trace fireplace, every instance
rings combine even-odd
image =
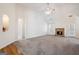
[[[58,36],[64,36],[64,28],[56,28],[55,31],[55,35]]]

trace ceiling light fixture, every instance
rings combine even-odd
[[[45,12],[45,14],[49,15],[54,11],[56,10],[52,8],[49,3],[45,4],[47,5]]]

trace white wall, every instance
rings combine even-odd
[[[44,18],[42,14],[41,15],[41,11],[40,13],[39,11],[28,8],[30,6],[26,7],[22,6],[24,5],[16,4],[16,20],[20,19],[18,18],[22,19],[22,24],[19,23],[17,26],[19,28],[17,29],[18,31],[17,33],[19,41],[21,39],[25,39],[39,36],[46,35],[47,27],[46,29],[47,26],[46,21],[45,23]],[[17,22],[18,24],[18,21]]]
[[[35,10],[26,10],[25,18],[26,20],[26,26],[25,31],[26,29],[26,36],[25,34],[26,38],[30,38],[39,36],[46,35],[46,22],[45,22],[43,17],[41,13]]]
[[[0,48],[2,48],[2,47],[7,45],[8,44],[9,44],[14,41],[16,40],[16,33],[15,35],[16,31],[15,20],[16,22],[15,17],[15,4],[8,4],[4,3],[6,4],[0,4]],[[10,21],[8,22],[10,22],[9,29],[8,31],[4,32],[2,32],[2,17],[4,14],[8,15]]]
[[[76,20],[75,22],[76,24],[75,23],[76,29],[76,37],[79,38],[79,16],[76,16]]]
[[[15,14],[16,12],[16,20],[17,26],[16,24],[17,28],[17,34],[18,40],[23,39],[25,36],[25,27],[24,29],[25,25],[25,22],[24,24],[25,20],[24,18],[26,17],[24,17],[25,9],[22,5],[18,4],[17,3],[15,8],[16,8]]]

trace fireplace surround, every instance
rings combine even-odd
[[[55,35],[58,36],[64,36],[64,28],[56,28],[55,31]]]

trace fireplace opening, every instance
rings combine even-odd
[[[62,35],[62,32],[60,31],[57,32],[58,35]]]
[[[64,36],[64,28],[56,28],[56,30],[54,31],[56,31],[55,35],[58,36]]]

